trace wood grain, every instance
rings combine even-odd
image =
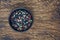
[[[6,0],[0,0],[1,4],[0,2],[0,40],[60,40],[60,1],[58,0],[8,0],[10,1]],[[30,10],[33,15],[34,19],[34,22],[32,26],[28,31],[24,32],[20,33],[22,32],[17,32],[10,27],[8,20],[10,14],[12,10],[16,9],[14,8],[20,8],[18,7],[22,7],[27,9]]]

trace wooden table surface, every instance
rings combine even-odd
[[[0,40],[60,40],[60,0],[0,0]],[[16,8],[18,8],[21,7],[29,9],[33,15],[34,19],[34,22],[32,26],[28,31],[24,32],[17,32],[10,27],[8,19],[11,12],[13,10]]]

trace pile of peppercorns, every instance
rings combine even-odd
[[[33,18],[31,14],[28,10],[24,9],[17,9],[13,11],[12,12],[9,18],[9,22],[12,28],[16,30],[21,32],[24,31],[28,30],[31,26],[33,22]]]

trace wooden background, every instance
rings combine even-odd
[[[0,0],[0,40],[60,40],[60,0]],[[29,9],[33,15],[34,19],[34,22],[32,26],[28,31],[24,32],[17,32],[10,27],[8,20],[10,12],[16,8],[18,8],[21,7]]]

